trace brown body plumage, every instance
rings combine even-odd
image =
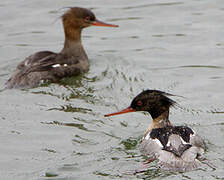
[[[42,82],[49,81],[56,82],[62,78],[68,76],[73,76],[88,71],[89,67],[88,57],[82,45],[81,41],[81,37],[82,29],[93,25],[98,26],[117,27],[116,25],[108,24],[102,22],[96,19],[94,14],[89,10],[84,8],[74,7],[68,10],[62,17],[63,24],[65,36],[64,46],[60,53],[56,53],[48,51],[43,51],[35,53],[27,58],[18,65],[14,73],[11,77],[7,82],[7,88],[19,88],[34,87],[38,86]]]

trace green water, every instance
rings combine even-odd
[[[83,43],[89,57],[91,66],[88,73],[75,77],[63,79],[59,84],[50,84],[45,86],[27,90],[4,90],[0,92],[0,179],[15,180],[39,179],[37,180],[111,179],[224,179],[224,116],[224,82],[224,0],[218,0],[172,0],[147,0],[137,1],[121,0],[106,1],[100,0],[90,1],[32,0],[28,1],[20,0],[0,0],[0,89],[4,89],[4,84],[19,62],[34,52],[43,50],[60,51],[63,45],[63,29],[59,18],[66,9],[60,9],[64,7],[77,6],[91,8],[98,18],[106,22],[120,25],[120,28],[107,28],[93,27],[83,30]],[[190,126],[204,138],[208,147],[205,157],[215,165],[216,170],[205,166],[193,172],[181,173],[164,172],[157,169],[156,164],[152,164],[147,172],[141,174],[133,175],[126,173],[139,167],[143,159],[138,148],[142,136],[151,121],[150,116],[139,113],[135,113],[108,118],[104,118],[104,114],[116,111],[128,106],[133,97],[146,88],[153,89],[158,89],[185,97],[172,97],[178,102],[180,107],[171,110],[170,120],[175,124]]]

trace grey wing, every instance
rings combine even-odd
[[[49,51],[40,51],[42,52],[38,52],[28,57],[17,66],[16,70],[6,84],[7,86],[7,88],[17,88],[29,86],[32,87],[36,86],[39,82],[41,80],[42,76],[47,77],[45,73],[41,76],[35,77],[37,76],[32,75],[29,77],[26,75],[30,72],[32,72],[38,69],[38,65],[43,63],[43,61],[49,62],[51,60],[52,62],[55,58],[57,54]]]
[[[52,53],[45,57],[31,64],[31,66],[23,73],[26,74],[32,72],[50,71],[52,69],[58,69],[54,72],[56,72],[57,76],[62,76],[62,77],[66,75],[73,75],[79,73],[80,73],[79,67],[83,65],[81,63],[78,65],[79,62],[76,56],[74,56],[68,57],[62,54],[60,54]],[[64,71],[65,69],[64,67],[66,67],[66,72]]]
[[[189,171],[193,170],[197,168],[201,165],[199,161],[197,159],[197,155],[201,153],[205,146],[203,139],[201,137],[194,133],[190,138],[190,142],[188,143],[183,140],[182,137],[176,134],[173,134],[169,136],[167,145],[164,148],[163,146],[158,139],[147,138],[143,139],[141,144],[140,146],[140,150],[142,153],[144,155],[158,159],[158,162],[160,166],[160,168],[167,170],[176,171]]]
[[[167,146],[162,150],[158,152],[158,158],[160,166],[163,169],[174,171],[190,171],[195,169],[199,167],[201,163],[197,160],[197,156],[199,152],[199,147],[198,149],[195,145],[188,143],[187,143],[183,140],[181,136],[174,134],[173,134],[169,137],[168,141]]]
[[[22,69],[24,68],[34,66],[37,64],[38,64],[44,60],[47,59],[45,58],[51,56],[55,57],[56,55],[57,54],[49,51],[42,51],[31,55],[25,59],[25,60],[18,64],[17,69],[23,70]]]
[[[57,54],[52,52],[46,51],[42,51],[44,52],[39,52],[32,55],[26,59],[24,61],[23,65],[25,69],[24,68],[23,74],[26,74],[32,72],[45,71],[51,69],[54,64],[57,64],[57,61],[64,58],[60,58],[59,54]]]
[[[196,147],[197,149],[198,147],[198,154],[202,154],[206,148],[206,145],[204,141],[200,136],[195,133],[192,135],[191,135],[190,139],[190,143],[191,145]]]
[[[158,152],[160,152],[163,148],[163,147],[159,140],[158,139],[154,139],[151,138],[147,139],[143,139],[141,144],[140,145],[140,150],[143,155],[152,157],[156,157],[158,156]]]

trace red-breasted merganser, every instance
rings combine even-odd
[[[184,126],[173,126],[169,120],[169,108],[175,105],[176,102],[171,99],[167,97],[173,95],[157,90],[145,90],[135,97],[130,106],[122,111],[110,114],[105,115],[105,117],[117,115],[130,112],[141,111],[145,111],[149,112],[153,120],[146,131],[143,137],[140,147],[142,154],[150,158],[146,162],[151,162],[155,160],[158,160],[159,167],[166,170],[175,171],[189,171],[197,168],[201,165],[200,159],[200,155],[204,152],[205,148],[205,144],[202,138],[195,133],[191,128]]]
[[[17,66],[16,70],[12,76],[7,82],[7,88],[17,88],[36,87],[42,82],[48,81],[55,82],[64,77],[77,75],[84,72],[88,71],[89,67],[88,57],[82,45],[81,40],[81,35],[82,29],[91,26],[99,26],[114,27],[118,27],[117,25],[109,24],[100,21],[96,19],[95,15],[89,10],[84,8],[76,7],[71,7],[62,17],[62,21],[63,23],[65,36],[64,47],[59,53],[56,53],[48,51],[43,51],[35,53],[28,57]]]

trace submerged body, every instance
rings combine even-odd
[[[200,159],[200,155],[204,152],[205,146],[203,139],[194,132],[191,128],[184,126],[173,126],[169,120],[169,108],[175,104],[175,102],[166,96],[172,95],[156,90],[146,90],[141,93],[135,97],[131,104],[131,106],[119,112],[106,115],[104,116],[111,116],[130,112],[141,111],[145,111],[149,112],[153,119],[153,122],[149,126],[144,135],[140,146],[140,150],[142,154],[148,157],[147,164],[157,159],[159,167],[165,170],[176,171],[189,171],[193,170],[197,168],[201,165]]]
[[[202,163],[197,158],[204,152],[205,146],[204,142],[201,137],[196,134],[193,130],[188,127],[182,126],[168,126],[166,127],[153,129],[147,133],[144,137],[140,146],[140,150],[142,154],[154,160],[158,159],[158,163],[162,169],[174,171],[190,171],[195,169],[199,167]]]
[[[35,87],[44,82],[50,81],[51,82],[56,82],[63,77],[77,75],[84,72],[88,71],[89,67],[88,59],[86,55],[83,54],[83,57],[81,61],[81,59],[76,57],[77,56],[68,55],[60,53],[55,53],[48,51],[41,51],[43,52],[39,52],[32,55],[27,58],[17,66],[16,70],[12,76],[8,81],[7,84],[7,88],[26,88],[26,87],[30,88]]]
[[[82,8],[77,7],[73,7],[66,12],[62,17],[63,24],[65,36],[64,48],[58,53],[47,51],[43,51],[35,53],[27,58],[18,65],[15,72],[7,82],[7,88],[18,88],[35,87],[39,85],[40,83],[48,81],[52,82],[56,82],[62,78],[68,76],[73,76],[88,71],[89,67],[88,57],[82,45],[81,40],[81,33],[83,28],[91,26],[100,26],[117,27],[116,25],[108,24],[102,22],[97,20],[94,15],[90,10]]]

